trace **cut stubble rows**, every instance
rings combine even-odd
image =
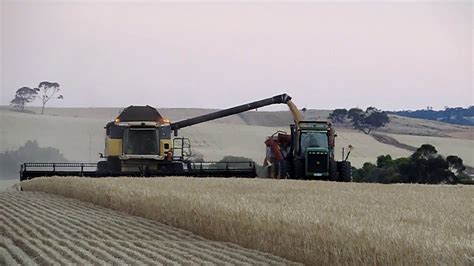
[[[273,255],[240,247],[234,244],[210,241],[189,232],[164,225],[157,222],[125,214],[76,200],[35,192],[1,192],[0,197],[0,264],[4,265],[25,264],[78,264],[82,265],[95,264],[127,264],[131,265],[144,264],[152,265],[161,264],[172,265],[197,264],[287,264],[292,262]]]

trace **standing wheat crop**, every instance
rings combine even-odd
[[[173,178],[152,179],[118,178],[89,179],[85,178],[44,178],[23,182],[22,187],[26,190],[42,191],[76,198],[114,209],[151,219],[191,231],[209,239],[232,242],[250,248],[272,253],[289,259],[307,264],[415,264],[419,265],[446,264],[472,264],[474,255],[473,232],[473,209],[474,187],[464,186],[388,185],[279,180]]]

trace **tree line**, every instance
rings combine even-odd
[[[466,108],[458,107],[451,108],[447,107],[443,110],[436,111],[429,107],[427,109],[412,111],[403,111],[391,112],[391,113],[402,116],[414,118],[424,119],[437,121],[454,124],[465,125],[474,125],[474,105]]]
[[[464,172],[466,168],[463,164],[463,160],[459,156],[451,155],[445,158],[438,153],[435,147],[429,144],[422,144],[409,158],[402,158],[394,159],[389,155],[382,155],[377,158],[376,164],[368,162],[364,163],[363,167],[359,169],[353,168],[353,182],[383,183],[410,183],[433,184],[447,184],[470,183],[470,177]]]
[[[36,141],[28,140],[25,144],[18,148],[17,150],[7,151],[0,153],[0,179],[5,178],[18,178],[21,164],[25,162],[35,162],[39,161],[44,162],[67,162],[66,158],[63,155],[58,149],[50,147],[40,147]]]
[[[10,105],[22,111],[24,111],[26,105],[32,102],[37,99],[41,100],[42,106],[41,114],[44,114],[44,110],[46,105],[50,100],[55,99],[64,99],[63,95],[59,94],[60,88],[60,84],[56,82],[42,81],[36,88],[24,87],[19,88],[16,92],[13,99],[10,101]]]

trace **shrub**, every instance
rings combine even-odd
[[[39,147],[38,143],[35,141],[28,140],[25,144],[14,151],[7,151],[3,153],[0,153],[0,175],[3,177],[18,177],[21,164],[24,162],[65,162],[67,161],[64,157],[59,150],[51,147]]]

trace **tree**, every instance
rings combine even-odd
[[[448,161],[438,154],[436,148],[429,144],[423,144],[413,153],[409,159],[409,161],[404,163],[399,166],[399,171],[402,177],[405,182],[416,183],[436,184],[443,183],[457,183],[457,177],[449,169]]]
[[[425,160],[438,156],[436,148],[432,145],[428,144],[424,144],[418,148],[412,155],[411,157],[415,159],[425,159]]]
[[[449,170],[453,172],[454,171],[459,174],[463,172],[466,168],[463,164],[463,160],[459,157],[454,155],[451,155],[446,158],[448,165]]]
[[[24,108],[26,104],[31,102],[36,98],[38,93],[37,94],[38,89],[32,89],[28,87],[22,87],[16,91],[14,99],[11,100],[10,104],[17,108],[18,108],[22,111],[24,111]]]
[[[365,112],[359,108],[353,108],[349,110],[347,116],[352,122],[354,128],[360,130],[366,134],[370,134],[373,129],[379,128],[385,126],[389,122],[389,118],[386,112],[381,111],[374,107],[368,107]]]
[[[58,87],[60,87],[59,83],[55,82],[44,81],[40,83],[39,82],[38,88],[34,89],[41,92],[41,96],[40,96],[42,103],[42,109],[41,114],[45,113],[44,112],[44,109],[47,102],[52,99],[63,99],[63,95],[54,96],[59,92],[60,88]]]
[[[368,135],[372,129],[379,128],[384,126],[389,122],[389,118],[387,114],[385,112],[378,110],[374,108],[370,109],[368,108],[366,112],[366,116],[364,122],[365,126],[366,124],[368,129]]]
[[[360,122],[364,117],[364,111],[362,109],[358,108],[352,108],[348,111],[347,116],[347,117],[353,121],[353,123],[356,122]]]
[[[466,108],[459,107],[455,107],[451,108],[447,107],[443,110],[436,111],[431,107],[427,107],[426,109],[410,111],[410,110],[401,111],[393,112],[395,114],[407,117],[418,118],[438,121],[447,123],[463,125],[474,125],[474,121],[470,118],[474,116],[474,110],[473,106],[470,106]]]
[[[445,159],[437,153],[436,148],[429,144],[424,144],[417,149],[409,158],[400,158],[393,160],[390,155],[382,155],[378,157],[376,165],[369,163],[365,163],[362,168],[353,170],[353,181],[358,182],[396,183],[413,183],[436,184],[444,183],[451,184],[455,184],[467,177],[463,172],[464,168],[461,158],[453,155],[449,156]]]
[[[17,177],[20,166],[23,162],[35,162],[39,161],[44,162],[67,162],[63,155],[60,151],[55,148],[49,147],[40,147],[36,141],[28,140],[25,144],[17,149],[18,150],[6,151],[0,154],[0,181],[2,177]]]
[[[393,161],[391,155],[387,155],[389,154],[385,155],[381,155],[377,157],[377,159],[376,164],[378,168],[388,167],[389,166],[393,165]]]
[[[334,122],[336,122],[343,123],[345,118],[347,117],[348,113],[349,112],[345,109],[335,109],[334,111],[329,114],[329,118]]]
[[[374,107],[368,107],[365,111],[359,108],[352,108],[348,111],[345,109],[336,109],[330,113],[329,117],[332,121],[337,122],[343,122],[346,118],[350,119],[354,128],[360,130],[366,134],[370,134],[372,130],[385,126],[390,120],[387,113],[378,109]]]
[[[358,169],[353,169],[352,173],[353,175],[353,181],[356,182],[377,182],[372,180],[371,179],[371,175],[370,173],[377,167],[373,163],[367,162],[365,163],[364,163],[362,168]]]
[[[429,159],[424,163],[426,171],[425,179],[419,183],[437,184],[444,183],[450,183],[448,184],[456,183],[456,177],[448,168],[448,164],[446,160],[441,156],[439,155]]]

